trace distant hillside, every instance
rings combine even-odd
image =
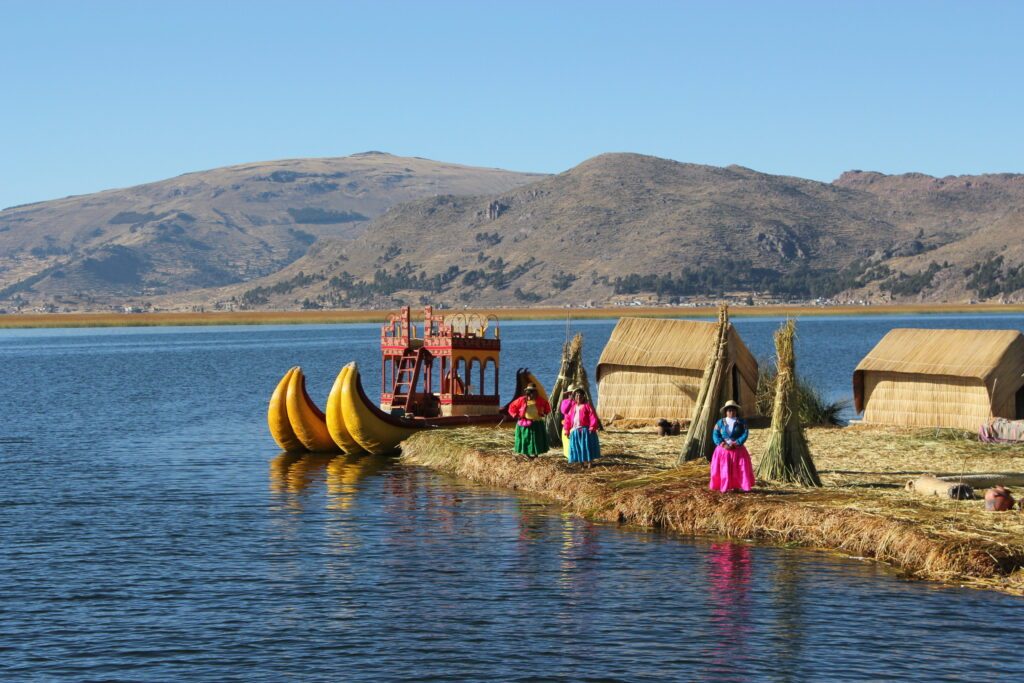
[[[884,260],[894,274],[891,278],[850,292],[851,296],[891,296],[896,300],[945,301],[976,300],[1021,300],[1024,288],[1024,174],[993,174],[937,178],[921,174],[885,175],[877,173],[847,172],[835,181],[835,185],[868,192],[878,199],[893,221],[915,233],[916,238]]]
[[[1024,175],[1007,174],[938,178],[917,174],[893,176],[851,170],[831,184],[761,173],[745,168],[704,166],[633,154],[602,154],[556,176],[533,176],[368,153],[342,159],[259,164],[185,176],[149,186],[13,209],[0,213],[0,243],[6,251],[7,295],[46,301],[79,300],[94,308],[127,297],[165,308],[204,307],[268,308],[392,306],[430,301],[450,305],[547,305],[753,297],[759,300],[963,301],[972,299],[1015,300],[1024,297]],[[69,224],[73,215],[78,222],[76,231],[42,231],[25,226]],[[44,218],[61,208],[65,223]]]
[[[729,294],[798,299],[821,297],[930,300],[981,296],[969,287],[968,268],[992,268],[990,254],[1006,253],[1000,277],[1013,287],[1012,262],[1020,265],[1024,176],[1008,175],[936,179],[921,175],[897,176],[852,172],[832,184],[765,174],[739,167],[709,167],[632,154],[608,154],[593,158],[566,172],[509,191],[474,197],[441,196],[397,206],[374,221],[363,235],[351,241],[323,239],[308,254],[280,272],[245,286],[204,293],[207,302],[216,299],[250,307],[395,305],[429,300],[449,304],[507,305],[577,303],[656,298],[662,301]]]
[[[150,296],[245,281],[273,273],[302,256],[319,237],[356,237],[371,220],[395,204],[429,196],[501,193],[542,176],[478,168],[371,152],[342,158],[302,159],[247,164],[188,174],[155,183],[15,207],[0,211],[0,300],[19,298],[31,302],[66,302],[76,306],[97,307],[129,297]]]

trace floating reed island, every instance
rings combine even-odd
[[[899,344],[903,331],[894,330],[858,368],[855,380],[866,386],[856,397],[881,407],[865,416],[875,422],[886,422],[885,402],[900,390],[916,399],[902,411],[934,426],[926,429],[904,421],[846,427],[805,425],[833,421],[837,406],[827,406],[798,378],[794,349],[795,323],[789,319],[775,334],[775,369],[761,373],[729,321],[728,308],[721,307],[718,323],[620,319],[602,355],[597,371],[602,414],[610,416],[601,437],[603,455],[594,469],[580,469],[566,462],[559,451],[531,462],[511,455],[511,434],[500,428],[419,433],[402,445],[404,460],[491,485],[543,495],[588,518],[681,532],[822,548],[888,563],[910,576],[1024,594],[1024,512],[988,512],[970,488],[1023,484],[1024,445],[984,444],[968,432],[943,427],[942,412],[954,396],[966,395],[986,409],[967,419],[1004,414],[1015,418],[1024,406],[1021,371],[1024,360],[1024,337],[1014,332],[945,332],[924,337],[910,330],[916,344]],[[771,415],[770,427],[751,430],[746,445],[753,455],[759,486],[747,494],[709,491],[709,461],[715,446],[710,437],[723,401],[739,398],[756,414]],[[628,428],[667,410],[691,423],[682,439],[649,428]],[[566,375],[567,360],[583,341],[578,337],[565,352],[560,377]],[[930,339],[941,336],[955,341],[956,353]]]
[[[808,427],[803,430],[823,486],[817,487],[759,482],[752,493],[717,493],[708,490],[708,463],[702,459],[676,465],[684,437],[661,437],[652,429],[622,429],[610,424],[601,433],[602,456],[590,470],[567,464],[559,448],[532,461],[511,454],[512,433],[505,427],[451,429],[419,433],[402,443],[402,461],[485,484],[541,496],[562,504],[570,512],[593,520],[667,530],[690,535],[707,535],[832,550],[853,557],[875,559],[899,569],[906,576],[1024,595],[1024,512],[986,513],[983,501],[920,496],[904,490],[908,480],[930,473],[971,483],[977,490],[996,480],[1024,485],[1023,476],[999,473],[1024,472],[1024,445],[986,445],[962,432],[877,426]],[[757,466],[768,444],[770,429],[752,429],[747,445]]]

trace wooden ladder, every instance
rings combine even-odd
[[[400,359],[394,379],[394,384],[392,390],[392,409],[401,408],[408,411],[414,395],[424,360],[427,353],[426,348],[420,347],[414,351],[406,350]]]

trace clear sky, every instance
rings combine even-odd
[[[767,172],[830,180],[849,169],[946,174],[1024,171],[1024,2],[818,0],[814,2],[526,2],[522,0],[443,2],[252,2],[0,0],[0,207],[136,184],[195,170],[268,159],[342,155],[369,150],[517,170],[559,172],[603,151],[631,151],[698,163],[746,166]]]

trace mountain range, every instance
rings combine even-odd
[[[500,193],[543,176],[368,152],[341,158],[302,159],[246,164],[187,174],[155,183],[8,208],[0,213],[0,300],[18,298],[33,302],[54,301],[87,307],[103,307],[130,297],[153,297],[241,282],[272,274],[303,255],[319,238],[356,236],[389,207],[402,202],[438,194]]]
[[[0,299],[102,308],[131,298],[166,308],[201,307],[277,308],[384,307],[428,301],[448,305],[550,305],[736,297],[779,300],[960,301],[967,299],[1015,299],[1024,287],[1024,175],[1010,174],[947,177],[850,171],[830,183],[762,173],[738,166],[714,167],[627,153],[599,155],[557,175],[523,174],[370,153],[337,159],[287,161],[217,169],[143,186],[0,211]]]

